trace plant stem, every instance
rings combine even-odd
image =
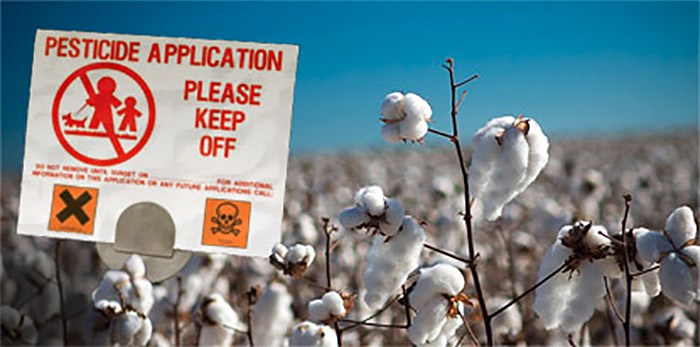
[[[537,289],[540,286],[548,281],[563,270],[569,265],[569,261],[566,261],[553,271],[545,277],[519,295],[497,310],[491,313],[489,318],[492,319],[526,296]]]
[[[59,295],[60,311],[61,320],[62,326],[62,334],[64,346],[68,346],[68,341],[67,324],[65,312],[64,298],[63,293],[63,288],[61,276],[60,265],[60,248],[62,241],[60,240],[56,240],[55,249],[55,264],[56,278]]]
[[[341,322],[354,323],[353,327],[360,325],[364,326],[368,326],[384,328],[401,329],[407,329],[409,325],[387,324],[377,323],[373,323],[348,319],[340,319]],[[346,327],[345,330],[347,329]]]
[[[470,260],[450,252],[429,244],[425,243],[424,242],[423,246],[428,249],[438,253],[465,263],[465,264],[469,265],[471,262]]]
[[[366,318],[352,325],[342,328],[343,331],[351,329],[363,324],[360,323],[365,323],[374,318],[382,313],[401,297],[402,296],[398,295],[391,300],[383,307]]]
[[[623,322],[623,325],[625,333],[625,342],[626,346],[630,346],[630,326],[631,304],[632,281],[633,277],[630,272],[629,267],[628,235],[626,228],[626,224],[630,208],[630,202],[632,198],[631,194],[625,194],[623,197],[625,201],[625,210],[623,219],[621,224],[623,240],[624,264],[623,269],[624,267],[626,282],[626,297],[625,318]]]
[[[326,235],[326,247],[325,251],[326,265],[327,288],[326,292],[330,291],[332,287],[331,272],[331,262],[330,258],[331,246],[331,233],[337,229],[329,223],[329,219],[324,217],[323,222],[324,223],[323,228]],[[337,342],[338,346],[342,347],[342,330],[337,320],[334,324],[334,328],[336,332]]]
[[[253,307],[255,303],[254,300],[254,296],[252,293],[252,288],[251,290],[247,296],[248,296],[248,302],[247,315],[246,313],[247,319],[247,336],[249,343],[250,346],[254,346],[253,334],[252,329]]]
[[[451,92],[451,116],[453,129],[452,142],[454,143],[458,158],[463,180],[466,212],[463,218],[467,228],[467,236],[469,256],[470,263],[468,265],[470,269],[481,311],[481,314],[484,319],[484,324],[487,341],[488,346],[493,346],[493,340],[491,326],[491,319],[488,313],[485,299],[477,270],[477,263],[474,261],[476,257],[474,249],[473,234],[471,218],[470,194],[468,180],[468,175],[462,150],[459,139],[457,122],[458,106],[456,98],[457,88],[478,77],[478,74],[462,82],[455,84],[454,75],[454,61],[450,57],[446,61],[447,65],[442,65],[449,73]]]
[[[609,287],[609,282],[606,275],[603,278],[606,291],[606,296],[613,312],[621,324],[624,324],[624,319],[621,314],[617,308],[614,298],[611,291]]]
[[[404,302],[405,311],[406,319],[406,323],[407,327],[410,327],[412,323],[411,321],[410,310],[410,304],[409,299],[407,295],[405,284],[403,285],[402,286],[402,294]]]

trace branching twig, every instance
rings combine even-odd
[[[428,249],[438,253],[446,256],[460,261],[468,265],[472,263],[470,260],[450,252],[431,245],[424,242],[423,246]]]
[[[428,131],[437,135],[442,136],[452,141],[454,140],[454,137],[451,135],[441,131],[433,129],[434,128],[429,128]]]
[[[443,66],[449,73],[451,92],[451,115],[453,131],[451,140],[454,143],[458,158],[463,180],[466,211],[463,218],[466,225],[469,256],[470,263],[468,264],[479,303],[481,314],[484,319],[484,325],[488,346],[493,346],[493,340],[491,328],[491,319],[489,315],[479,277],[477,270],[477,263],[474,261],[476,257],[474,248],[473,235],[471,216],[470,196],[468,180],[468,173],[466,168],[458,133],[457,117],[459,104],[456,99],[457,88],[479,77],[475,75],[468,79],[459,83],[455,83],[454,76],[454,62],[450,57]]]
[[[380,309],[371,315],[355,324],[345,327],[342,328],[343,331],[351,329],[361,325],[361,323],[365,323],[374,318],[382,313],[401,297],[400,295],[397,295]]]
[[[570,261],[566,261],[548,275],[539,281],[534,285],[526,290],[521,294],[514,298],[506,304],[497,310],[491,313],[489,318],[492,319],[520,300],[524,297],[535,290],[540,286],[548,281],[556,275],[562,271],[569,265]]]
[[[406,319],[406,324],[409,328],[412,324],[411,320],[410,311],[410,304],[406,289],[404,285],[406,284],[402,285],[402,294],[405,311]]]
[[[611,291],[609,287],[609,282],[607,278],[607,276],[603,276],[605,288],[606,290],[606,296],[608,300],[608,302],[613,312],[621,324],[624,324],[624,319],[618,309]]]
[[[655,265],[647,269],[635,273],[629,274],[633,277],[637,277],[656,270],[660,268],[660,266],[659,265]]]
[[[253,333],[253,327],[252,323],[253,315],[253,308],[257,301],[259,297],[260,287],[258,286],[253,286],[247,293],[247,298],[248,304],[246,317],[247,323],[247,336],[250,346],[254,346]]]
[[[463,314],[458,310],[457,309],[457,313],[461,319],[464,327],[465,327],[465,334],[469,336],[475,346],[479,346],[479,342],[474,333]],[[464,334],[458,341],[456,345],[457,346],[459,346],[461,342],[464,337]]]
[[[353,327],[359,325],[377,327],[382,328],[403,329],[407,329],[409,325],[391,324],[374,323],[368,322],[360,321],[349,319],[340,319],[340,322],[354,323]],[[349,328],[346,328],[342,330],[346,330]]]
[[[632,282],[633,278],[630,272],[629,265],[628,234],[626,230],[626,224],[630,208],[630,202],[632,198],[631,194],[625,194],[623,197],[625,201],[625,210],[622,222],[623,249],[624,255],[624,269],[626,281],[626,298],[625,317],[623,323],[625,334],[625,342],[626,346],[630,346],[630,326],[631,302]]]
[[[336,226],[330,224],[330,220],[327,218],[323,218],[322,220],[324,224],[323,227],[326,237],[326,244],[325,253],[326,263],[327,291],[332,290],[331,269],[331,261],[330,257],[331,247],[331,234],[337,230]],[[338,346],[342,346],[342,330],[338,322],[334,322],[334,327],[337,337],[337,342]]]
[[[63,295],[63,287],[61,278],[60,263],[60,248],[62,241],[60,240],[56,240],[55,249],[55,264],[56,278],[59,295],[60,311],[62,327],[63,340],[64,346],[68,346],[67,320],[66,319],[64,302]]]

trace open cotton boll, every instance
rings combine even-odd
[[[238,328],[239,323],[239,319],[236,313],[220,294],[212,294],[205,298],[202,302],[199,309],[202,316],[202,326],[199,341],[199,345],[206,346],[210,346],[215,345],[219,346],[230,345],[232,340],[233,334],[232,329]]]
[[[381,188],[377,186],[369,186],[364,189],[359,199],[358,205],[364,208],[370,216],[379,216],[383,214],[385,209],[385,198],[383,192]],[[357,202],[357,196],[356,199]]]
[[[693,281],[691,271],[687,264],[686,264],[677,253],[671,253],[660,263],[659,276],[663,293],[666,297],[689,306],[696,297],[696,287],[693,286]]]
[[[145,346],[152,334],[152,326],[148,317],[142,316],[133,311],[127,311],[113,317],[110,321],[110,338],[113,345],[128,346]]]
[[[404,98],[404,108],[406,116],[406,121],[430,121],[432,114],[432,110],[429,104],[424,99],[417,95],[412,93],[407,93]]]
[[[397,121],[402,119],[405,117],[404,106],[404,95],[399,92],[394,92],[385,96],[385,97],[381,105],[381,114],[384,120],[389,121]]]
[[[568,275],[559,273],[536,289],[536,294],[533,306],[534,311],[538,314],[545,328],[549,330],[553,329],[560,324],[564,306],[568,300],[570,291]],[[564,247],[558,239],[544,255],[539,271],[539,279],[544,278],[557,268],[569,258],[572,253],[571,249]]]
[[[410,302],[414,307],[419,309],[436,296],[442,297],[442,295],[455,296],[464,288],[465,282],[463,275],[460,270],[453,266],[445,263],[439,263],[426,269],[422,269],[416,285],[410,295]]]
[[[291,336],[289,339],[288,343],[290,347],[303,346],[333,347],[337,347],[337,337],[334,330],[328,326],[324,325],[317,325],[309,321],[305,321],[300,323],[295,327]]]
[[[413,217],[405,216],[400,231],[388,241],[380,237],[375,237],[367,257],[364,275],[364,283],[366,291],[363,298],[364,301],[370,309],[375,310],[379,308],[387,301],[389,297],[396,293],[412,271],[418,267],[425,237],[424,230]]]
[[[673,248],[666,237],[660,233],[643,228],[638,228],[633,231],[638,257],[647,262],[658,262],[662,253],[670,252]]]
[[[279,264],[284,264],[288,250],[286,246],[281,243],[277,243],[273,246],[271,256],[274,260],[276,262]]]
[[[287,263],[291,264],[295,264],[304,263],[310,265],[313,261],[315,257],[315,251],[313,247],[309,245],[296,244],[288,249],[286,256]]]
[[[92,292],[92,298],[94,303],[104,300],[118,302],[120,301],[120,297],[117,291],[117,285],[121,287],[124,294],[124,287],[129,285],[129,275],[123,271],[115,270],[109,270],[104,275],[102,280],[96,289]]]
[[[124,266],[124,270],[133,278],[143,278],[146,273],[146,269],[145,265],[143,261],[139,256],[134,254],[125,262]]]
[[[534,181],[548,161],[548,140],[537,123],[532,119],[515,118],[508,116],[496,118],[490,121],[482,128],[477,131],[473,138],[474,148],[470,170],[469,184],[471,195],[482,204],[485,219],[492,221],[501,216],[503,207],[525,189]]]
[[[579,274],[575,274],[573,279],[569,280],[571,289],[569,299],[562,313],[561,325],[564,330],[569,333],[573,333],[580,330],[581,326],[585,323],[592,317],[595,310],[595,303],[605,295],[602,269],[595,264],[589,263],[581,266]]]
[[[429,127],[426,121],[422,120],[407,119],[399,122],[399,136],[403,139],[413,141],[419,141],[424,138],[425,135],[428,131]]]
[[[408,330],[408,336],[412,343],[419,345],[426,344],[436,339],[440,334],[444,324],[447,319],[448,308],[446,299],[440,296],[434,296],[419,306],[417,314]]]
[[[386,141],[390,143],[396,143],[402,140],[400,133],[399,123],[388,123],[383,125],[381,130],[381,134]]]
[[[404,213],[405,211],[403,205],[396,199],[390,198],[386,200],[386,205],[385,218],[386,222],[380,220],[379,226],[383,233],[388,236],[392,236],[396,234],[400,228],[404,219]]]
[[[349,229],[357,227],[366,223],[370,221],[370,216],[366,213],[364,209],[356,206],[356,207],[349,208],[342,211],[339,215],[339,221],[342,226]]]
[[[687,241],[695,239],[697,229],[692,210],[686,206],[676,208],[666,221],[666,231],[676,249],[682,247]]]
[[[287,330],[293,321],[294,317],[291,308],[292,302],[292,298],[287,289],[283,284],[273,282],[266,287],[254,307],[252,324],[253,334],[253,340],[257,346],[282,346],[284,341]]]
[[[346,312],[343,299],[340,294],[334,291],[330,291],[323,295],[321,299],[312,300],[308,305],[308,310],[309,318],[313,321],[321,323],[335,320],[336,318],[345,316]]]

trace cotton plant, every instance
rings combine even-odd
[[[305,321],[296,325],[288,341],[288,345],[291,347],[313,346],[318,347],[338,347],[337,336],[334,329],[327,325],[318,325],[312,322]]]
[[[366,291],[363,296],[364,301],[370,309],[377,309],[386,303],[389,298],[399,292],[401,285],[405,283],[410,273],[418,267],[425,237],[425,232],[418,222],[412,217],[404,216],[402,225],[396,235],[388,241],[381,237],[375,236],[367,257],[364,275],[364,284]]]
[[[700,264],[700,246],[696,245],[697,226],[692,210],[686,206],[676,208],[667,219],[664,232],[661,233],[644,229],[639,231],[635,238],[636,242],[636,249],[639,258],[650,263],[659,263],[659,269],[658,273],[662,293],[667,297],[684,305],[688,305],[700,299],[700,290],[698,278],[698,268]]]
[[[374,233],[379,233],[388,237],[391,237],[399,231],[403,222],[404,214],[404,206],[397,199],[385,197],[381,187],[374,185],[362,188],[355,194],[354,198],[355,206],[346,209],[340,212],[339,217],[340,224],[347,229],[366,229]]]
[[[278,243],[273,246],[269,261],[274,267],[282,271],[285,275],[290,275],[296,278],[300,277],[310,266],[315,258],[315,251],[312,245],[308,245],[298,244],[288,247],[280,243]]]
[[[293,300],[285,285],[276,282],[272,282],[264,289],[253,310],[252,323],[252,330],[253,340],[256,345],[265,346],[282,346],[286,338],[287,331],[294,319],[294,316],[291,308]]]
[[[200,304],[198,310],[199,320],[201,324],[199,335],[198,345],[203,346],[229,346],[232,342],[234,331],[245,329],[241,323],[237,314],[233,309],[220,294],[215,293],[204,298]]]
[[[621,273],[620,269],[613,256],[612,240],[604,226],[594,225],[590,222],[579,221],[571,225],[565,226],[559,231],[557,239],[545,254],[539,269],[539,278],[542,279],[567,262],[567,266],[548,281],[537,288],[534,304],[534,309],[542,321],[545,328],[550,330],[560,326],[566,333],[573,333],[579,330],[583,324],[591,318],[594,312],[595,303],[605,295],[604,276],[613,277],[619,277]]]
[[[548,161],[548,154],[549,142],[539,125],[534,119],[519,117],[506,116],[493,119],[475,133],[473,140],[474,148],[470,167],[469,186],[471,197],[481,204],[482,212],[485,219],[492,221],[501,216],[504,206],[527,188],[537,177]]]
[[[147,316],[154,302],[151,282],[145,278],[145,266],[141,258],[137,255],[133,255],[125,262],[123,270],[111,270],[106,272],[100,284],[92,293],[93,309],[87,317],[83,335],[88,344],[95,345],[145,345],[150,340],[153,328],[151,321]]]
[[[463,309],[464,303],[471,304],[467,298],[462,292],[465,282],[462,272],[454,266],[443,263],[439,263],[430,267],[421,270],[418,279],[410,293],[409,300],[412,307],[418,311],[408,330],[408,335],[411,342],[417,345],[445,345],[454,334],[461,323],[460,315]]]
[[[345,293],[333,291],[329,291],[322,296],[321,298],[313,300],[308,303],[308,315],[310,320],[319,323],[329,325],[345,317],[354,305],[354,297]]]
[[[381,130],[381,134],[388,142],[393,143],[401,141],[411,141],[422,143],[425,135],[428,131],[429,126],[427,122],[431,121],[432,110],[428,102],[416,94],[410,93],[406,94],[399,92],[394,92],[386,95],[381,105],[381,120],[384,124]]]

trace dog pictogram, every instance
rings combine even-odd
[[[98,192],[98,189],[93,188],[69,186],[57,184],[54,187],[49,224],[49,230],[87,234],[92,234],[94,226]]]

